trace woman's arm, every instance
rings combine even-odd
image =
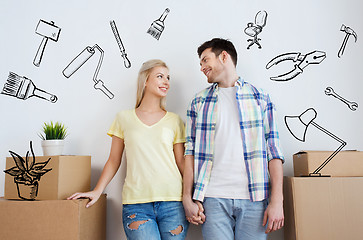
[[[183,177],[184,167],[184,143],[177,143],[173,145],[173,149],[176,162],[176,163],[181,174]]]
[[[81,198],[88,198],[91,200],[86,206],[87,208],[93,205],[97,201],[104,190],[109,183],[112,179],[118,170],[121,164],[122,156],[124,148],[124,140],[118,137],[114,136],[113,135],[110,153],[109,157],[104,167],[101,175],[96,186],[93,191],[82,193],[76,193],[66,199],[71,200]]]

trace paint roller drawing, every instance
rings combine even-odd
[[[78,55],[73,59],[63,71],[63,75],[67,78],[71,77],[78,69],[82,66],[93,56],[96,51],[94,50],[97,49],[100,53],[100,55],[98,63],[93,77],[93,81],[95,82],[94,88],[98,90],[100,90],[109,98],[111,99],[115,96],[107,89],[102,80],[98,79],[97,78],[99,71],[103,61],[104,51],[96,44],[92,47],[88,46]]]

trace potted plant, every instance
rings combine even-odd
[[[16,165],[13,167],[4,171],[5,173],[10,175],[14,177],[14,181],[16,184],[19,198],[26,200],[34,200],[37,196],[39,183],[41,176],[42,176],[53,169],[43,169],[47,165],[51,158],[44,162],[35,163],[35,158],[32,146],[32,142],[30,142],[30,146],[32,157],[29,157],[29,151],[27,151],[25,159],[16,153],[11,151],[9,151]]]
[[[41,144],[43,151],[43,156],[61,155],[63,150],[64,144],[64,139],[66,138],[67,134],[67,128],[62,123],[58,122],[53,123],[52,121],[49,123],[45,122],[43,126],[42,133],[38,136],[43,140]]]

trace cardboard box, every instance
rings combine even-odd
[[[103,194],[97,202],[91,208],[84,208],[89,199],[73,200],[55,200],[33,201],[6,200],[0,197],[0,239],[7,240],[38,240],[42,239],[63,240],[106,240],[106,195]]]
[[[40,180],[33,183],[26,182],[26,184],[15,182],[15,177],[5,173],[5,184],[4,195],[5,199],[45,200],[60,200],[65,199],[74,193],[80,191],[84,192],[90,190],[91,172],[91,156],[70,156],[62,155],[60,156],[41,156],[35,158],[35,164],[45,163],[50,158],[49,162],[43,167],[42,171],[50,170],[40,177]],[[11,157],[6,157],[6,170],[16,166],[14,159]],[[41,167],[41,165],[35,165],[33,166]]]
[[[321,169],[320,173],[323,175],[329,175],[333,177],[359,177],[363,177],[363,152],[359,151],[340,151],[336,156],[332,158],[330,162]],[[308,175],[316,170],[333,152],[327,151],[301,151],[293,155],[294,176],[298,177],[301,176]]]
[[[285,215],[284,240],[339,240],[343,239],[356,240],[361,240],[362,236],[361,229],[363,225],[363,206],[362,202],[363,196],[363,177],[284,177],[284,209]]]

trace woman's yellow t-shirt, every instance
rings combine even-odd
[[[182,121],[178,115],[168,111],[163,118],[153,125],[149,126],[143,123],[137,116],[134,109],[119,112],[116,117],[107,134],[111,136],[115,136],[124,140],[127,165],[126,177],[122,193],[123,204],[132,204],[159,201],[182,201],[182,177],[178,169],[175,159],[173,148],[173,144],[185,142],[184,125]]]

